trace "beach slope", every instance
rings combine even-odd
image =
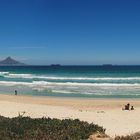
[[[106,133],[111,136],[120,135],[125,135],[140,131],[140,120],[139,122],[140,114],[140,100],[138,99],[91,99],[85,98],[87,99],[81,98],[68,98],[46,97],[24,96],[4,95],[0,95],[0,115],[7,117],[15,117],[19,115],[20,114],[24,114],[24,116],[29,116],[33,118],[49,117],[54,118],[63,119],[67,118],[78,119],[86,121],[90,123],[92,122],[99,125],[104,127],[106,129]],[[132,105],[134,105],[135,109],[134,111],[123,111],[122,108],[124,105],[128,103],[128,102]]]

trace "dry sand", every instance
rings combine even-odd
[[[78,119],[90,122],[97,124],[106,128],[106,133],[111,136],[113,137],[116,135],[125,135],[140,131],[140,101],[138,98],[137,100],[131,99],[89,99],[75,98],[77,99],[71,98],[67,98],[45,97],[24,96],[4,95],[0,95],[0,115],[8,117],[13,117],[18,116],[19,112],[21,115],[24,111],[25,112],[24,116],[29,116],[33,118],[40,117],[47,117],[63,119],[68,118]],[[123,107],[125,103],[126,105],[128,102],[133,105],[134,105],[135,109],[134,111],[122,111],[122,107]]]

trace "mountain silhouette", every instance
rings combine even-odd
[[[25,65],[25,64],[15,60],[10,57],[7,57],[7,58],[1,61],[0,60],[0,65]]]

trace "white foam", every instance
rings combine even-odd
[[[31,74],[7,74],[9,75],[5,75],[5,77],[10,78],[26,78],[27,80],[27,78],[31,79],[35,77]]]
[[[0,72],[0,75],[5,75],[9,74],[9,72]]]
[[[19,85],[34,86],[42,86],[40,87],[47,86],[92,86],[99,87],[97,86],[110,87],[118,86],[125,87],[131,87],[129,86],[134,87],[140,87],[140,83],[128,84],[130,83],[116,83],[118,84],[114,83],[83,83],[71,82],[61,83],[53,82],[39,81],[27,82],[23,82],[7,81],[0,81],[0,85],[4,85],[6,86],[10,85],[8,86]]]
[[[21,85],[28,85],[26,86],[31,85],[31,83],[25,82],[21,82],[7,81],[0,81],[0,85],[8,86]]]
[[[41,77],[39,78],[43,78],[55,80],[140,80],[140,77],[97,77],[93,78],[87,77]]]
[[[0,72],[0,74],[4,74],[6,76],[4,77],[11,78],[21,78],[32,79],[36,78],[40,79],[44,79],[48,80],[46,79],[55,80],[103,80],[108,81],[115,80],[113,81],[124,80],[140,80],[140,77],[59,77],[42,75],[28,74],[14,74],[7,72]]]
[[[22,82],[8,81],[0,81],[0,85],[5,86],[26,86],[34,88],[34,87],[41,88],[46,88],[46,87],[48,84],[48,82],[44,81],[40,81],[26,82]]]
[[[51,82],[47,82],[48,85],[55,85],[70,86],[103,86],[107,87],[118,86],[126,86],[124,87],[129,86],[127,87],[132,86],[136,86],[140,87],[140,83],[128,84],[130,83],[116,83],[118,84],[114,83],[81,83],[71,82],[61,83]]]
[[[69,91],[65,90],[52,90],[53,93],[62,93],[73,94],[74,92]],[[75,91],[75,93],[76,93],[76,92]]]

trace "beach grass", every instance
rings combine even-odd
[[[91,134],[98,132],[105,133],[105,129],[104,129],[101,127],[92,123],[90,124],[86,122],[78,120],[79,119],[71,120],[73,119],[58,120],[60,119],[42,118],[38,118],[34,119],[29,117],[22,117],[20,114],[18,117],[12,118],[8,118],[1,116],[0,117],[0,139],[9,140],[13,139],[14,140],[30,140],[40,140],[38,139],[45,140],[81,140],[88,139]]]
[[[117,136],[116,135],[115,140],[140,140],[140,132],[135,133],[130,135],[124,136]]]

